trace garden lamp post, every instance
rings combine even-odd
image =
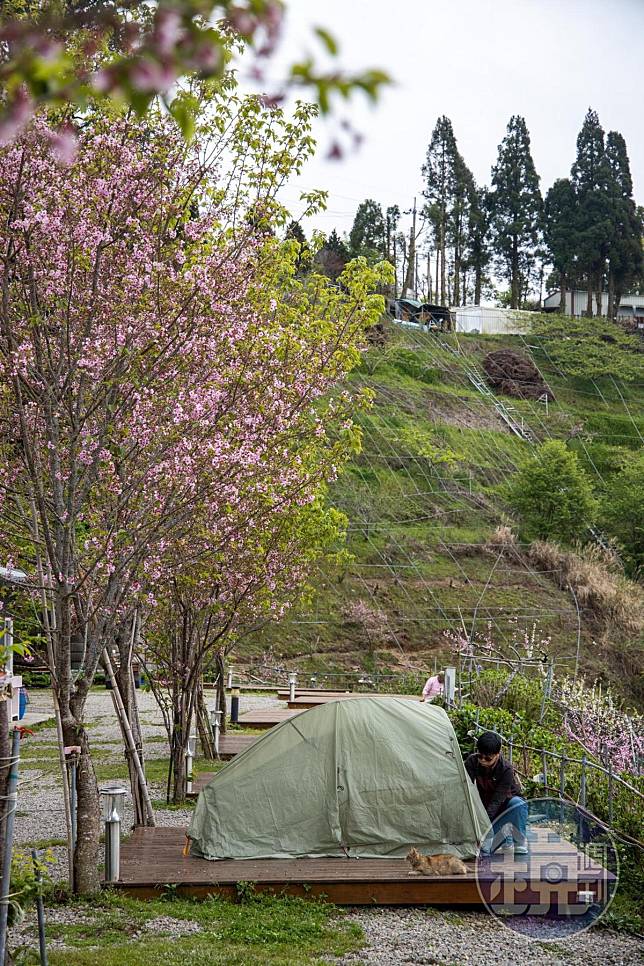
[[[186,790],[189,794],[192,790],[193,774],[193,762],[196,751],[196,735],[190,735],[189,737],[185,754],[186,766],[185,770],[186,774]]]
[[[105,839],[105,882],[110,883],[118,881],[120,874],[120,833],[121,817],[123,813],[125,797],[127,793],[127,789],[123,785],[107,786],[100,790],[102,802],[102,818],[104,823]]]
[[[219,709],[213,708],[210,713],[210,720],[214,743],[216,757],[219,759],[220,756],[219,751],[220,736],[222,716],[222,711]]]
[[[295,700],[295,692],[297,677],[297,672],[289,672],[289,701],[292,702]]]

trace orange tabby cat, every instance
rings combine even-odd
[[[468,870],[464,863],[455,856],[448,854],[424,855],[420,853],[415,848],[411,848],[406,858],[415,873],[422,875],[444,875],[467,874]]]

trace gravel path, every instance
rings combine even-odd
[[[374,908],[350,910],[350,918],[364,929],[367,942],[364,949],[334,962],[392,966],[396,964],[448,964],[452,966],[489,966],[554,966],[559,963],[586,966],[617,966],[644,963],[644,943],[636,938],[601,930],[592,930],[565,941],[528,941],[483,912],[440,911],[430,908]],[[60,776],[38,770],[38,761],[31,760],[22,767],[16,828],[16,844],[45,839],[65,839],[65,833]],[[120,736],[109,691],[95,691],[88,697],[87,710],[91,743],[101,754],[100,763],[124,763]],[[169,752],[159,710],[150,693],[138,692],[147,761],[167,757]],[[27,747],[32,755],[42,745],[42,759],[50,760],[55,755],[56,729],[50,726],[29,737]],[[155,817],[159,825],[173,826],[189,824],[192,811],[155,809]],[[275,697],[248,694],[241,697],[241,711],[282,706]],[[177,935],[200,928],[168,917],[157,923],[158,932]],[[48,692],[31,692],[31,710],[46,710],[52,706]],[[57,860],[53,875],[64,876],[66,868],[66,849],[54,846],[53,852]],[[34,923],[28,920],[15,933],[33,938]],[[161,784],[151,784],[151,798],[160,800],[165,794]],[[125,802],[124,829],[132,825],[132,808]],[[66,922],[67,910],[59,907],[54,914],[56,921]]]
[[[633,966],[644,961],[644,943],[636,938],[598,929],[585,932],[564,941],[547,941],[527,940],[485,913],[441,911],[431,908],[423,909],[413,908],[401,909],[380,908],[351,911],[350,918],[362,927],[367,938],[367,945],[360,952],[349,954],[334,962],[349,963],[367,963],[371,966],[391,966],[395,964],[448,964],[452,966],[475,964],[479,966],[554,966],[558,964],[578,964],[582,966]]]
[[[15,844],[27,842],[66,838],[61,782],[58,771],[55,775],[38,768],[38,761],[31,758],[42,745],[42,758],[50,765],[52,758],[57,757],[55,727],[51,726],[38,731],[26,739],[25,747],[31,757],[21,765],[18,808],[15,825]],[[92,691],[87,700],[86,713],[91,747],[100,753],[100,764],[124,764],[123,749],[110,691]],[[151,693],[140,691],[138,698],[146,761],[169,757],[169,748],[160,712]],[[155,809],[155,820],[159,826],[188,825],[193,809],[178,810]],[[242,694],[240,711],[284,707],[274,696]],[[50,693],[46,691],[30,692],[30,709],[40,711],[53,710]],[[123,820],[123,830],[133,827],[133,814],[131,804],[126,798]],[[150,782],[151,798],[159,800],[165,797],[164,784]],[[58,859],[66,851],[55,846],[54,853]],[[56,871],[65,872],[60,861]]]

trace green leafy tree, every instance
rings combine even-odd
[[[531,154],[529,133],[524,117],[516,115],[510,119],[505,137],[499,147],[498,160],[492,171],[492,188],[490,197],[492,238],[497,270],[510,284],[510,303],[512,308],[520,308],[522,292],[526,289],[534,268],[542,225],[543,204],[539,186],[539,180]]]
[[[617,538],[623,550],[623,556],[627,571],[634,577],[640,576],[644,569],[644,453],[640,453],[626,461],[621,471],[613,480],[609,491],[602,500],[601,513],[602,524],[608,533]]]
[[[574,453],[568,450],[563,442],[555,439],[541,445],[538,451],[520,470],[509,490],[509,502],[520,518],[523,536],[528,539],[549,539],[565,544],[569,544],[583,537],[586,530],[595,520],[598,507],[588,478]]]
[[[375,200],[367,199],[358,207],[349,236],[350,253],[352,257],[364,256],[370,261],[378,261],[387,256],[385,223],[381,206]]]
[[[569,179],[557,179],[547,194],[544,206],[544,238],[551,261],[557,273],[557,279],[561,292],[561,311],[565,313],[567,290],[574,291],[576,282],[577,260],[577,229],[578,205],[574,187]]]

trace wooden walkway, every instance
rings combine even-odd
[[[300,713],[305,709],[291,710],[276,708],[266,710],[257,710],[249,711],[239,715],[238,724],[241,727],[257,729],[268,729]]]
[[[511,853],[499,853],[487,860],[476,876],[473,862],[468,863],[468,875],[441,877],[425,877],[411,873],[404,859],[360,859],[330,858],[209,861],[184,855],[185,830],[180,828],[139,828],[121,847],[121,877],[114,887],[140,899],[158,896],[168,884],[175,885],[179,894],[203,898],[211,894],[236,898],[238,882],[251,882],[257,891],[320,898],[339,904],[388,904],[401,905],[424,904],[483,904],[483,896],[519,903],[547,903],[561,907],[576,905],[578,890],[591,890],[600,902],[614,877],[552,831],[543,828],[531,833],[531,856],[513,858]]]

